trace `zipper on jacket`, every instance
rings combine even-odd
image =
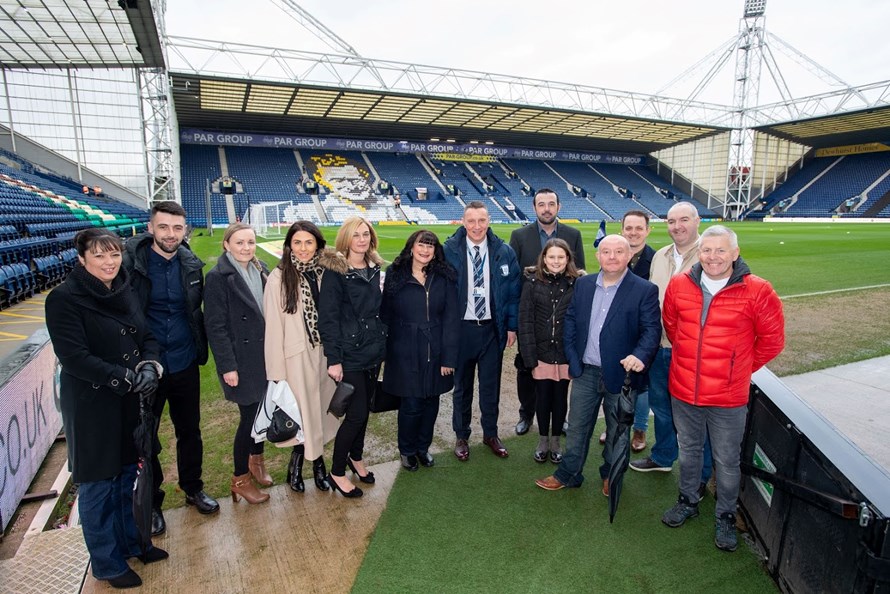
[[[717,294],[712,296],[711,304],[709,306],[704,322],[700,322],[700,330],[697,347],[695,383],[693,403],[697,406],[698,404],[700,381],[699,382],[702,360],[701,353],[703,345],[703,337],[706,324],[712,310],[714,302],[720,294],[724,293],[728,288],[738,286],[742,281],[740,280],[727,285],[720,289]],[[703,292],[702,286],[700,281],[694,283]],[[734,360],[735,353],[733,353],[733,366]]]
[[[426,320],[429,325],[429,321],[430,323],[429,303],[430,292],[428,287],[424,283],[423,288],[425,292],[426,300]],[[427,363],[431,363],[431,341],[428,340],[428,356]]]

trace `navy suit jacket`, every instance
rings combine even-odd
[[[657,286],[628,272],[620,285],[608,313],[599,338],[603,382],[609,393],[619,393],[623,384],[626,372],[619,362],[630,354],[635,355],[648,369],[658,348],[661,335],[661,323]],[[574,293],[565,317],[564,336],[564,347],[571,377],[578,378],[583,372],[583,357],[587,344],[594,295],[597,289],[596,280],[599,274],[589,274],[578,279],[575,283]],[[634,388],[642,387],[644,374],[634,374]]]

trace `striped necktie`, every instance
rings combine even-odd
[[[483,265],[483,261],[481,257],[479,246],[474,246],[473,260],[474,274],[474,288],[479,289],[484,287]],[[484,292],[476,290],[474,291],[475,299],[474,307],[476,318],[481,321],[486,313]]]

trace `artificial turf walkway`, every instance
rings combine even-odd
[[[588,460],[583,487],[549,493],[535,486],[534,479],[554,472],[553,464],[537,464],[531,459],[537,436],[531,434],[505,441],[511,455],[507,460],[498,459],[481,445],[471,447],[471,461],[461,464],[449,451],[438,454],[435,467],[412,472],[400,471],[353,587],[353,593],[406,592],[757,592],[777,592],[776,586],[743,540],[735,553],[720,552],[714,545],[714,499],[708,495],[701,504],[701,516],[674,530],[661,524],[661,515],[676,499],[676,467],[672,474],[628,472],[615,524],[608,524],[607,498],[602,495],[597,467],[601,462],[600,446],[593,444]]]

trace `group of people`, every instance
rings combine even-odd
[[[732,230],[715,225],[698,236],[698,212],[690,203],[675,203],[666,220],[672,243],[656,252],[645,243],[650,230],[648,214],[634,209],[623,216],[621,234],[602,237],[596,251],[600,272],[586,275],[581,232],[558,221],[559,197],[550,189],[539,189],[533,199],[537,222],[513,231],[508,245],[491,231],[485,203],[467,203],[460,228],[443,243],[430,230],[415,231],[384,274],[374,226],[362,217],[350,217],[340,226],[332,249],[314,223],[299,220],[285,234],[281,259],[271,272],[256,256],[257,236],[250,226],[236,222],[225,231],[220,258],[204,278],[202,263],[185,244],[186,213],[176,202],[155,204],[147,233],[123,242],[102,228],[83,231],[75,238],[80,265],[46,300],[46,322],[62,367],[61,400],[72,470],[80,491],[81,518],[95,577],[121,588],[142,583],[125,559],[136,556],[146,564],[168,558],[156,546],[141,550],[131,508],[137,457],[132,438],[142,399],[159,418],[167,404],[175,432],[178,480],[187,504],[208,515],[220,507],[203,489],[199,367],[212,351],[225,398],[239,405],[239,421],[233,438],[232,498],[260,504],[270,497],[259,488],[273,485],[252,427],[270,382],[288,382],[302,416],[303,442],[294,445],[286,475],[291,490],[304,492],[303,465],[309,458],[316,488],[354,499],[363,493],[346,472],[365,485],[376,481],[362,460],[370,401],[378,389],[399,396],[398,443],[402,468],[411,471],[436,464],[430,451],[441,395],[453,390],[454,456],[467,462],[476,380],[484,445],[501,459],[509,455],[498,434],[503,353],[519,339],[516,361],[520,419],[515,433],[525,434],[536,418],[540,438],[533,459],[558,465],[554,473],[535,482],[546,490],[579,487],[600,407],[607,423],[600,477],[606,496],[617,422],[617,399],[626,384],[638,394],[631,447],[644,450],[650,406],[655,417],[655,441],[649,456],[630,464],[637,471],[668,471],[680,456],[680,496],[662,522],[675,528],[696,515],[712,465],[717,466],[717,547],[736,549],[735,510],[740,480],[739,458],[751,373],[780,353],[785,339],[781,304],[769,283],[749,273]],[[164,533],[162,471],[154,452],[152,535]],[[354,387],[342,422],[326,411],[340,381]],[[335,442],[329,473],[322,453],[331,439]]]

